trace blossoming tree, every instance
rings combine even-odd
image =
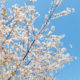
[[[65,36],[63,35],[59,35],[53,34],[55,28],[52,24],[52,27],[48,26],[50,24],[50,20],[52,20],[62,16],[67,15],[73,11],[75,10],[73,9],[67,8],[66,10],[62,11],[59,13],[55,13],[55,11],[59,6],[61,4],[62,0],[52,0],[50,8],[48,15],[45,15],[45,23],[42,25],[40,30],[36,27],[34,25],[34,21],[41,15],[35,10],[35,6],[25,3],[24,6],[21,6],[17,4],[16,5],[12,5],[12,7],[8,8],[7,8],[5,4],[6,4],[6,0],[0,0],[1,4],[0,5],[0,80],[55,80],[56,71],[59,69],[63,68],[64,64],[64,63],[68,63],[68,62],[72,61],[72,57],[70,57],[69,53],[64,54],[64,53],[66,50],[67,49],[63,46],[63,42],[61,42],[61,39]],[[35,0],[30,0],[31,3],[35,2]]]

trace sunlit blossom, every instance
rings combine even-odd
[[[56,35],[54,32],[55,28],[52,24],[50,28],[49,25],[52,22],[49,20],[54,19],[55,19],[62,16],[67,15],[74,11],[74,9],[67,8],[66,10],[59,12],[61,13],[56,13],[53,11],[61,5],[62,0],[57,0],[57,3],[56,0],[52,0],[51,4],[52,4],[49,11],[49,14],[45,15],[45,21],[43,25],[42,23],[42,26],[38,28],[38,27],[34,25],[34,23],[38,17],[40,17],[39,11],[38,13],[34,5],[25,4],[24,6],[20,6],[17,4],[11,6],[13,7],[8,8],[3,4],[7,0],[0,0],[2,6],[1,5],[0,11],[1,9],[0,16],[0,80],[44,80],[55,80],[55,74],[57,73],[52,73],[64,67],[64,63],[68,63],[68,62],[72,61],[72,58],[69,53],[65,54],[63,53],[67,51],[67,50],[63,45],[62,41],[61,41],[64,37],[66,35]],[[28,0],[31,2],[35,2],[37,0]],[[56,5],[56,8],[54,9],[54,5]],[[77,58],[78,57],[75,57],[75,61]],[[69,46],[72,48],[72,45]],[[50,74],[51,75],[46,75],[46,74]]]

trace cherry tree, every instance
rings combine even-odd
[[[55,11],[60,5],[62,1],[63,0],[53,0],[51,1],[51,5],[49,11],[50,12],[46,15],[45,16],[45,23],[43,24],[42,25],[40,30],[39,28],[34,26],[34,23],[39,16],[40,18],[40,13],[35,10],[35,6],[33,5],[27,4],[27,2],[23,4],[25,5],[23,6],[18,5],[20,4],[11,5],[13,6],[9,8],[5,7],[9,4],[6,5],[6,0],[0,0],[0,37],[0,80],[55,80],[55,76],[58,69],[60,69],[64,67],[64,63],[68,63],[73,60],[69,53],[64,54],[65,50],[66,52],[66,47],[63,46],[63,42],[61,42],[65,35],[57,35],[54,33],[55,27],[54,25],[50,26],[49,25],[51,20],[53,20],[62,16],[65,16],[69,14],[75,10],[73,9],[67,8],[66,10],[62,11],[59,13],[55,13]],[[30,0],[30,3],[32,3],[36,1],[37,0]]]

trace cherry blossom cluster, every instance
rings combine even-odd
[[[65,35],[58,35],[54,34],[55,29],[55,25],[49,26],[50,22],[51,19],[55,19],[61,16],[67,15],[72,12],[73,8],[72,10],[68,8],[66,8],[68,9],[59,13],[54,13],[55,11],[60,5],[62,1],[63,0],[52,0],[50,9],[49,14],[45,16],[45,23],[42,25],[40,31],[36,26],[35,28],[34,23],[39,16],[40,16],[39,12],[37,12],[34,5],[24,4],[24,6],[21,6],[17,4],[13,5],[9,8],[6,8],[6,5],[3,4],[6,3],[6,0],[1,0],[0,11],[0,80],[55,80],[55,76],[57,71],[62,68],[64,67],[64,63],[68,63],[73,60],[69,53],[66,53],[65,55],[66,49],[63,45],[63,42],[61,42]],[[37,0],[30,0],[32,3],[36,1]]]

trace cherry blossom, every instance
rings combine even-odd
[[[39,12],[37,12],[35,7],[34,5],[24,4],[24,6],[21,6],[18,4],[13,5],[9,8],[8,9],[4,3],[6,3],[6,0],[0,0],[1,4],[0,13],[0,80],[55,80],[56,70],[57,72],[59,68],[60,69],[64,67],[64,63],[68,63],[74,59],[70,56],[70,54],[65,51],[67,51],[66,47],[63,46],[63,42],[61,42],[65,35],[56,35],[54,31],[55,29],[54,25],[53,25],[50,27],[48,27],[51,22],[51,18],[53,20],[62,16],[67,15],[74,11],[74,9],[67,8],[66,10],[62,11],[59,13],[55,13],[55,11],[60,5],[62,1],[63,0],[52,0],[49,12],[46,17],[45,20],[44,25],[43,23],[40,30],[39,28],[34,26],[34,23],[39,16],[40,16]],[[30,0],[30,2],[34,2],[37,0]],[[66,52],[66,54],[63,53]],[[77,59],[77,57],[74,58]]]

